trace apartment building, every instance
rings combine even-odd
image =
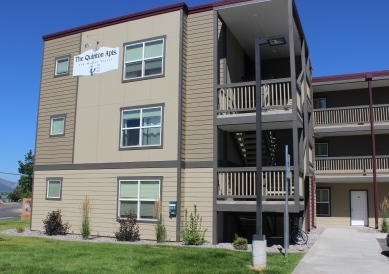
[[[378,206],[382,203],[384,196],[389,197],[389,147],[388,143],[389,135],[389,71],[374,72],[317,77],[313,79],[314,93],[314,113],[315,159],[316,165],[315,178],[316,184],[317,222],[319,226],[342,225],[340,226],[360,225],[376,227],[376,213],[375,200]],[[374,180],[376,184],[376,200],[374,193]],[[373,120],[370,115],[370,105],[373,113]],[[377,208],[378,218],[381,209]],[[376,165],[374,166],[373,156],[376,160]],[[369,81],[371,89],[369,93]]]
[[[213,242],[231,241],[235,233],[250,239],[255,232],[256,192],[256,145],[262,146],[263,231],[268,236],[282,235],[286,175],[285,144],[289,147],[290,160],[289,205],[290,216],[308,229],[315,223],[314,156],[311,70],[307,45],[294,0],[253,1],[229,0],[192,7],[180,3],[107,20],[43,36],[44,44],[36,142],[31,230],[42,230],[42,221],[50,210],[61,209],[64,221],[71,223],[74,233],[78,233],[81,223],[80,205],[87,194],[93,206],[91,217],[92,234],[111,237],[118,227],[117,220],[131,210],[136,213],[142,239],[154,239],[154,207],[156,201],[161,201],[169,240],[178,241],[185,208],[192,211],[195,204],[207,230],[206,239]],[[261,144],[256,144],[256,86],[261,87],[262,127]],[[176,204],[176,214],[169,214],[169,205]],[[255,44],[256,38],[262,38],[262,45]],[[278,38],[274,45],[272,40],[263,38]]]

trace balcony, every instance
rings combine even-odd
[[[328,108],[324,109],[316,109],[314,112],[314,120],[316,126],[333,125],[355,124],[359,124],[370,123],[370,111],[369,106],[358,106],[356,107]],[[374,119],[375,122],[389,122],[389,105],[373,105]]]
[[[351,174],[357,174],[364,175],[373,173],[373,161],[371,156],[360,156],[358,157],[321,157],[316,158],[316,175],[333,175],[340,174],[338,175]],[[382,173],[389,173],[389,156],[376,156],[376,162],[377,174]]]
[[[256,168],[252,167],[243,167],[241,168],[219,168],[217,171],[218,185],[217,196],[218,202],[229,201],[256,201]],[[280,200],[284,201],[286,192],[285,187],[286,178],[285,175],[285,167],[276,167],[263,167],[262,193],[264,202],[269,201],[275,201]],[[295,193],[296,185],[293,179],[294,169],[292,166],[289,183],[289,189],[288,194],[291,196],[295,196],[295,194],[302,197],[301,193]],[[300,179],[299,186],[300,192],[302,189],[302,182]]]
[[[226,115],[255,114],[256,108],[256,95],[255,80],[250,82],[246,82],[230,84],[220,85],[217,86],[217,96],[218,100],[217,111],[218,116]],[[292,103],[291,78],[284,78],[282,79],[266,80],[262,82],[262,112],[281,111],[291,111]]]

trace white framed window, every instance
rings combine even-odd
[[[65,131],[65,116],[52,116],[51,119],[50,135],[53,136],[59,136],[64,135]]]
[[[317,189],[316,190],[316,206],[317,216],[329,216],[331,215],[330,208],[330,189],[328,188],[319,188]]]
[[[160,194],[161,180],[158,179],[154,180],[119,180],[118,203],[118,218],[125,218],[127,214],[131,211],[135,213],[138,220],[155,220],[155,204],[157,200],[160,200]]]
[[[124,64],[124,72],[123,79],[126,80],[140,79],[155,76],[159,76],[163,75],[164,71],[164,38],[134,43],[125,45]]]
[[[61,199],[62,191],[62,178],[47,178],[47,184],[46,199],[54,199],[59,200]]]
[[[326,98],[316,98],[313,100],[314,108],[315,109],[323,109],[327,108],[326,103]]]
[[[315,156],[320,157],[328,157],[328,143],[315,143]]]
[[[69,72],[69,66],[70,56],[65,56],[67,57],[62,57],[56,58],[55,73],[56,76],[67,75]]]
[[[121,135],[120,148],[154,147],[161,146],[162,140],[162,106],[158,106],[156,107],[145,108],[131,109],[122,109],[121,114]]]

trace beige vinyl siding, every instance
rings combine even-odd
[[[369,226],[374,226],[374,199],[373,182],[369,183],[325,183],[318,183],[316,188],[330,188],[331,198],[331,217],[317,217],[317,224],[319,227],[334,226],[350,226],[350,190],[367,190],[368,194],[368,206]],[[379,206],[382,203],[384,196],[388,197],[389,189],[389,183],[377,183],[378,195],[378,202]]]
[[[187,209],[189,215],[194,209],[195,204],[198,212],[202,218],[202,227],[207,229],[206,236],[206,241],[212,241],[212,232],[213,228],[212,224],[213,208],[213,169],[209,168],[201,168],[197,169],[185,169],[182,174],[182,205],[181,220],[184,221],[184,210]]]
[[[72,76],[73,57],[79,53],[80,47],[80,35],[73,35],[54,40],[46,41],[44,45],[43,62],[41,81],[40,100],[38,114],[38,127],[36,139],[36,155],[35,162],[37,165],[44,164],[67,164],[72,163],[75,113],[77,90],[77,77]],[[51,124],[50,116],[58,114],[66,114],[65,129],[65,136],[57,137],[49,137]],[[55,71],[55,58],[70,55],[69,75],[64,76],[54,77]]]
[[[126,177],[149,176],[163,177],[162,182],[162,193],[163,213],[165,225],[167,229],[168,239],[175,241],[176,233],[176,218],[168,218],[168,207],[169,201],[176,201],[177,168],[163,169],[155,169],[131,169],[81,170],[59,171],[39,171],[35,172],[35,176],[33,213],[31,223],[32,230],[43,231],[43,223],[48,211],[61,209],[64,222],[68,222],[72,226],[70,231],[79,234],[82,214],[80,210],[81,204],[86,195],[91,201],[92,206],[91,219],[92,235],[109,236],[113,236],[118,227],[116,220],[117,212],[117,194],[118,188],[117,177]],[[46,177],[63,177],[62,186],[62,194],[61,201],[45,200],[46,196]],[[153,223],[139,223],[141,239],[155,239],[155,235],[154,231],[155,227]]]
[[[213,11],[203,12],[189,15],[187,21],[187,28],[186,65],[186,92],[184,108],[185,116],[183,127],[184,138],[183,142],[184,148],[184,155],[183,160],[188,161],[213,161]]]
[[[186,13],[183,13],[183,24],[182,29],[183,27],[182,40],[182,96],[181,100],[182,108],[181,113],[182,117],[181,124],[182,128],[182,132],[181,141],[182,139],[181,148],[181,156],[184,160],[185,154],[185,147],[186,145],[184,136],[186,135],[185,132],[187,115],[186,108],[186,98],[187,80],[186,82],[187,74],[187,31],[187,23],[188,17]]]

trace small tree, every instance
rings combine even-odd
[[[91,205],[88,196],[86,196],[82,203],[81,209],[82,213],[82,222],[80,231],[81,235],[84,240],[88,239],[91,233],[90,220],[89,214],[91,213]]]
[[[385,233],[388,233],[389,229],[389,226],[387,218],[388,218],[389,212],[389,200],[388,200],[385,195],[382,204],[381,202],[381,207],[382,211],[381,212],[382,220],[381,227],[381,231]]]
[[[22,174],[18,182],[19,184],[15,189],[15,190],[8,195],[8,198],[13,201],[17,201],[22,199],[23,198],[31,198],[32,191],[33,177],[34,156],[31,150],[25,155],[25,159],[23,163],[20,159],[18,162],[19,166],[18,171],[21,175]]]
[[[155,230],[157,243],[162,243],[166,241],[167,234],[166,232],[166,228],[163,222],[163,215],[162,202],[158,200],[155,204],[155,217],[157,220],[155,227]]]
[[[197,207],[198,206],[194,205],[194,212],[190,214],[188,219],[188,213],[187,209],[185,209],[184,214],[184,221],[182,225],[181,236],[184,244],[187,245],[200,245],[204,243],[205,241],[205,234],[207,230],[202,228],[202,219],[197,211]]]
[[[118,221],[120,226],[118,231],[114,232],[115,236],[118,241],[138,241],[140,240],[139,227],[137,224],[136,214],[132,211],[128,212],[130,213],[125,212],[127,213],[126,218],[122,218],[118,217]]]
[[[61,210],[57,210],[50,212],[48,212],[48,214],[45,220],[43,220],[44,225],[44,229],[47,235],[63,235],[67,234],[71,226],[66,222],[67,223],[62,224],[62,219]]]

